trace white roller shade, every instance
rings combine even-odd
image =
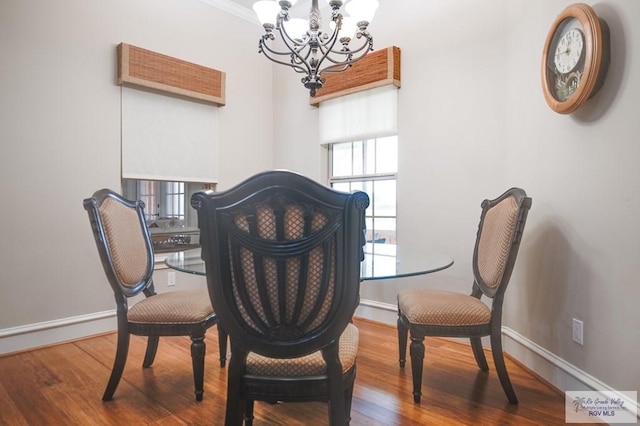
[[[132,179],[217,183],[218,110],[218,106],[123,86],[122,91],[122,177]]]
[[[328,100],[320,103],[319,108],[319,121],[320,143],[324,144],[356,140],[397,133],[397,88],[393,84],[376,88]]]

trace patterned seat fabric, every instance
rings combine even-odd
[[[290,359],[270,358],[253,353],[249,353],[247,360],[247,374],[252,374],[264,376],[291,376],[295,377],[308,376],[317,376],[326,374],[326,364],[322,357],[321,351],[317,351],[309,355],[302,357]],[[347,371],[355,364],[358,349],[359,337],[358,329],[353,324],[349,324],[341,336],[339,343],[339,357],[342,364],[343,373]]]
[[[158,294],[140,301],[130,308],[127,315],[127,319],[133,323],[176,324],[174,323],[189,324],[200,323],[206,318],[214,313],[208,296],[208,292],[206,288],[200,289],[190,289],[177,292],[173,292]]]
[[[489,323],[491,318],[491,311],[485,303],[471,296],[459,293],[426,289],[409,289],[401,291],[398,295],[398,305],[400,310],[412,324],[451,326],[476,325]]]

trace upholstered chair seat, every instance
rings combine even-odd
[[[326,363],[323,359],[321,351],[317,351],[309,355],[290,359],[280,358],[272,358],[260,355],[250,352],[247,357],[246,373],[260,376],[287,377],[319,376],[327,374],[327,368]],[[338,353],[342,368],[344,374],[355,365],[358,350],[359,336],[358,329],[352,324],[348,324],[339,341],[339,349]]]
[[[488,324],[491,319],[491,310],[485,303],[478,299],[469,295],[453,292],[414,288],[401,291],[398,295],[398,307],[411,324],[417,324],[439,326],[450,326],[454,327],[470,325]]]
[[[127,315],[128,321],[132,323],[165,324],[190,324],[199,323],[205,318],[214,314],[213,309],[208,296],[208,292],[206,288],[201,288],[197,289],[188,289],[177,292],[173,292],[158,294],[153,297],[144,299],[129,308]]]

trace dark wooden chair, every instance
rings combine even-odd
[[[217,193],[206,191],[194,194],[190,203],[197,210],[210,296],[222,327],[229,333],[231,348],[228,376],[226,425],[235,425],[252,423],[254,401],[283,402],[323,401],[329,403],[329,417],[332,425],[348,424],[356,367],[358,330],[350,321],[359,301],[359,280],[364,240],[364,212],[370,201],[364,192],[344,193],[336,191],[295,173],[286,171],[269,171],[252,177],[228,191]]]
[[[104,270],[114,292],[117,309],[118,335],[116,355],[111,375],[102,399],[111,400],[121,378],[127,358],[130,335],[149,336],[143,366],[150,367],[154,361],[160,336],[190,336],[196,399],[202,401],[205,351],[205,331],[218,321],[210,302],[206,288],[185,290],[156,294],[152,278],[154,266],[154,255],[152,243],[145,220],[142,201],[132,202],[106,188],[94,193],[93,197],[85,199],[83,204],[88,213],[97,247]],[[218,327],[219,335],[220,363],[223,367],[226,359],[226,334]],[[143,292],[146,298],[129,307],[128,299]]]
[[[472,262],[474,281],[470,295],[429,289],[406,289],[398,293],[398,327],[400,368],[405,366],[408,332],[411,337],[410,351],[413,381],[414,402],[420,403],[425,336],[469,337],[477,365],[483,371],[488,371],[488,366],[481,343],[481,336],[490,336],[493,359],[500,381],[511,405],[518,402],[505,366],[501,340],[502,307],[505,292],[513,270],[526,220],[532,201],[521,188],[512,188],[496,199],[483,201],[481,217]],[[481,299],[483,295],[493,300],[490,308]]]

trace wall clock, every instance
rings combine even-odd
[[[600,19],[589,5],[581,3],[577,3],[569,6],[560,13],[549,30],[545,43],[542,58],[542,83],[545,100],[554,111],[563,114],[571,113],[581,106],[600,89],[604,81],[610,58],[608,25]]]

